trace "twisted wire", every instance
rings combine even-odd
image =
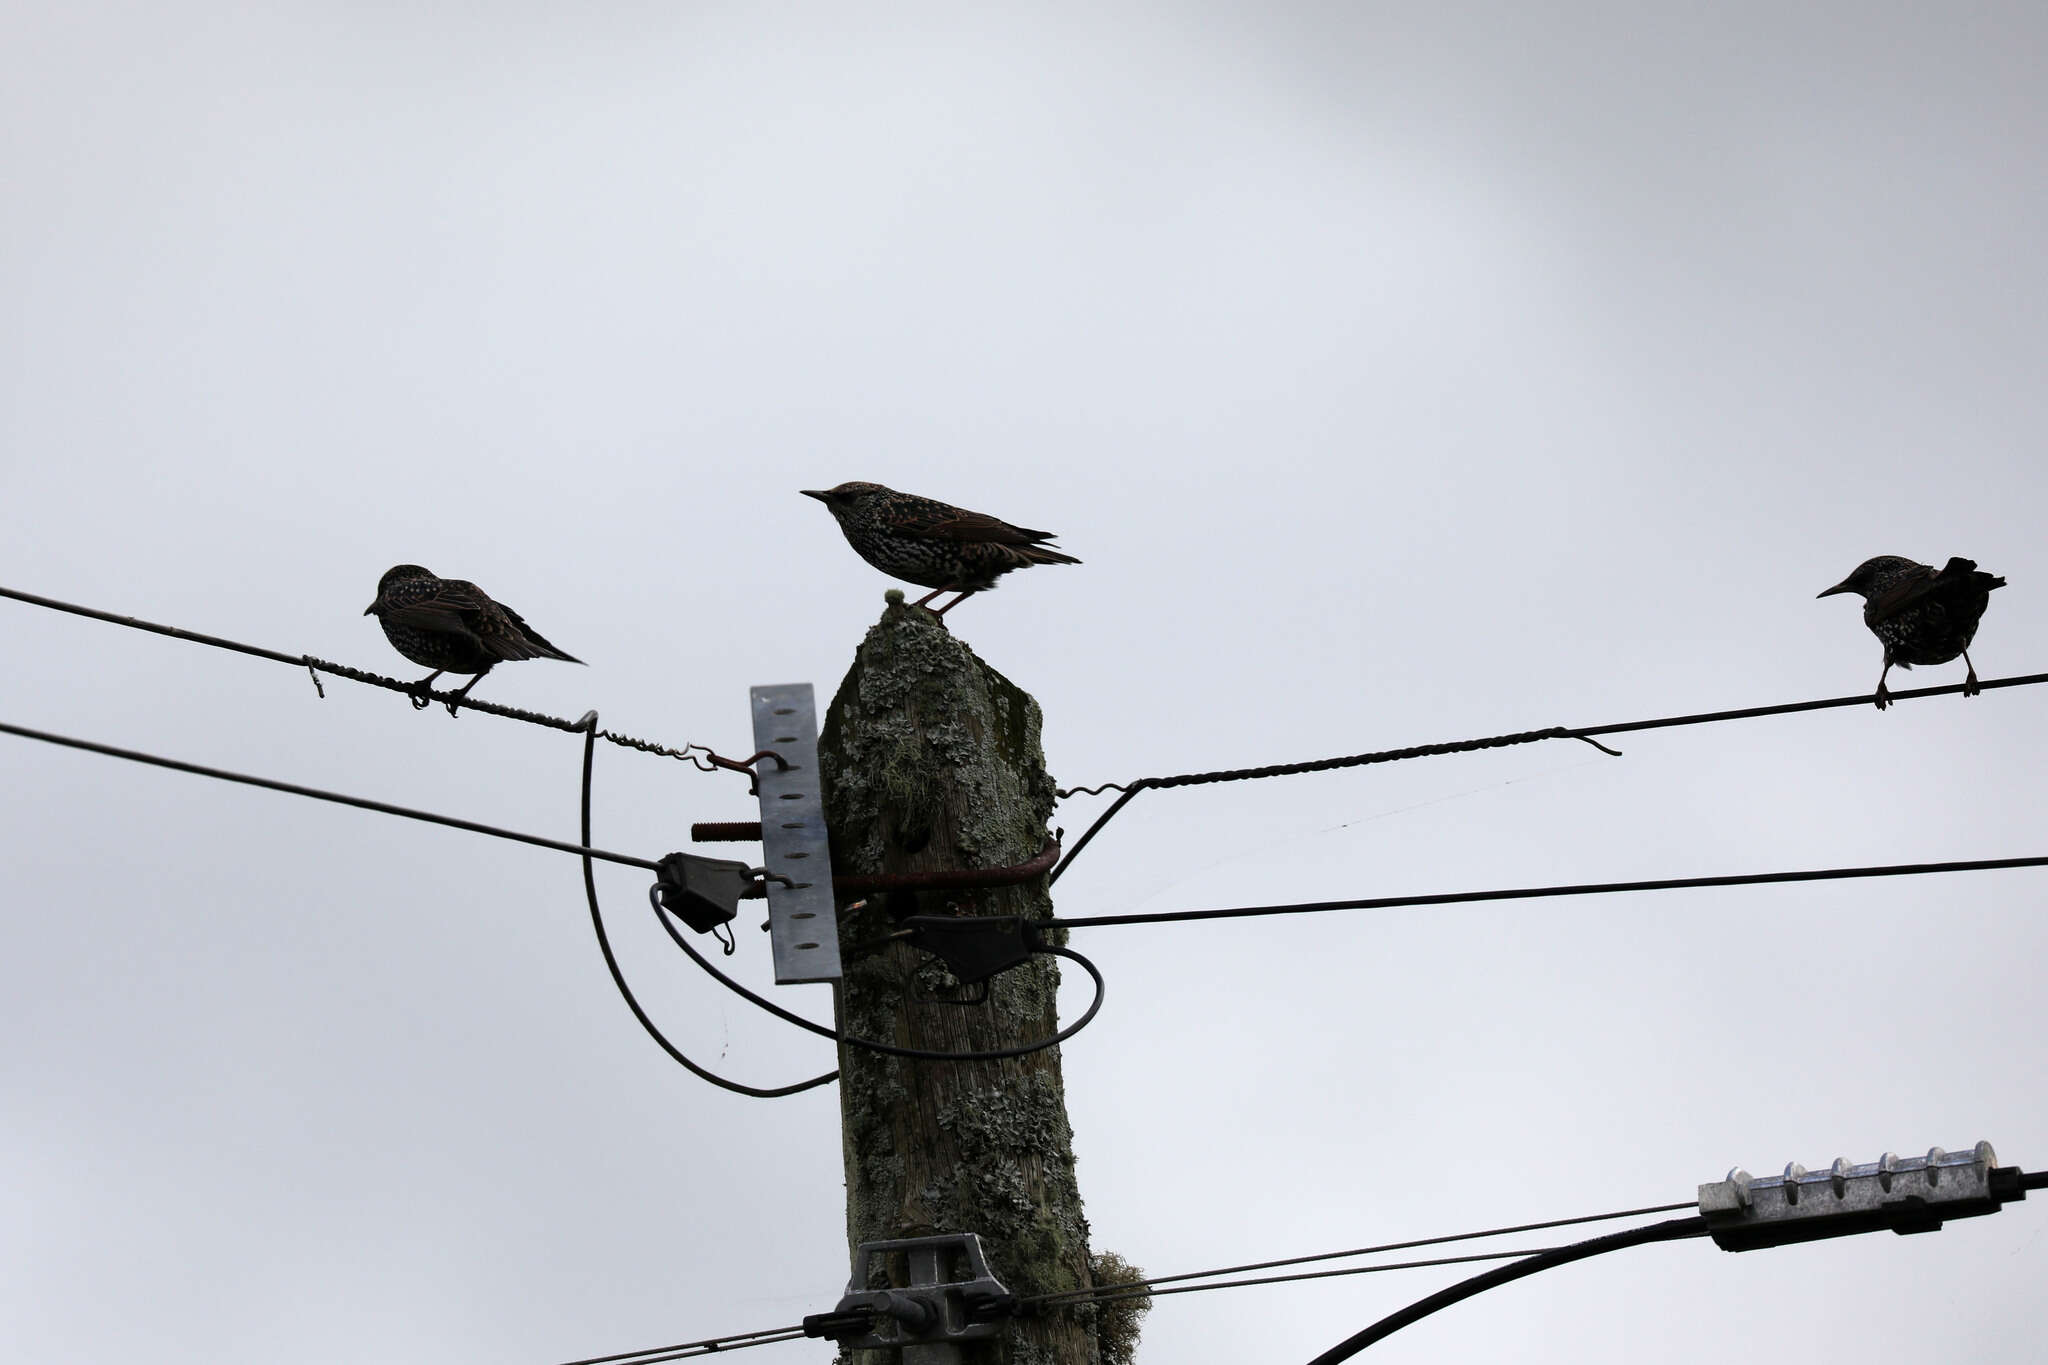
[[[1587,743],[1611,756],[1620,757],[1620,752],[1600,743],[1593,737],[1872,704],[1871,694],[1856,695],[1579,727],[1556,727],[1291,763],[1140,778],[1124,783],[1113,782],[1057,789],[1060,799],[1118,791],[1120,798],[1102,813],[1074,844],[1048,880],[1055,883],[1092,839],[1139,793],[1146,790],[1263,779],[1513,746],[1553,739],[1572,739]],[[1894,701],[1961,693],[1971,685],[1964,683],[1891,692]],[[2048,683],[2048,672],[1979,682],[1978,691]]]
[[[307,669],[321,698],[326,696],[319,676],[323,674],[445,704],[459,701],[462,708],[563,732],[582,733],[586,723],[469,697],[458,697],[453,690],[424,690],[395,678],[307,655],[293,655],[259,646],[81,606],[0,586],[0,596],[53,610]],[[708,747],[687,741],[680,749],[607,730],[599,730],[596,736],[620,747],[686,761],[703,772],[727,765],[746,772],[745,766],[722,762]]]
[[[1281,764],[1143,778],[1127,783],[1104,783],[1097,786],[1059,789],[1058,796],[1094,795],[1113,790],[1129,794],[1145,789],[1160,789],[1287,776],[1520,745],[1551,739],[1577,738],[1617,758],[1621,754],[1587,737],[1595,731],[1574,731],[1561,726],[1542,729]]]

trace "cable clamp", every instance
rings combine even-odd
[[[896,1349],[912,1345],[968,1341],[993,1336],[998,1330],[997,1320],[1015,1313],[1018,1301],[990,1272],[977,1234],[955,1233],[863,1243],[857,1249],[847,1293],[832,1312],[804,1318],[806,1336],[825,1336],[851,1348]],[[878,1271],[907,1283],[868,1289]]]

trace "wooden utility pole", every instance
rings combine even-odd
[[[868,633],[823,722],[819,755],[835,873],[844,875],[990,868],[1023,863],[1044,847],[1055,791],[1042,760],[1039,705],[952,636],[939,619],[893,592],[881,619]],[[842,1044],[840,1081],[849,1244],[959,1232],[978,1233],[992,1270],[1010,1292],[1022,1296],[1091,1286],[1089,1233],[1077,1185],[1058,1048],[997,1061],[949,1062],[897,1058]],[[963,993],[949,973],[902,943],[874,950],[904,914],[1048,917],[1052,908],[1043,876],[1021,885],[992,889],[885,894],[843,898],[839,921],[844,974],[837,1001],[838,1026],[847,1034],[935,1052],[987,1051],[1043,1039],[1057,1030],[1058,960],[1041,954],[990,979],[987,1004],[961,1005],[938,1000]],[[902,1356],[977,1365],[1103,1365],[1095,1308],[1010,1318],[997,1338],[945,1347],[910,1347]],[[853,1351],[857,1365],[896,1365],[895,1351]]]

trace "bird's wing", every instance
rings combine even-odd
[[[923,498],[906,499],[894,510],[899,528],[911,534],[971,543],[991,543],[1013,545],[1027,545],[1051,539],[1055,533],[1021,528],[994,517]]]
[[[1867,619],[1874,621],[1892,617],[1923,602],[1936,586],[1940,575],[1930,567],[1922,565],[1902,575],[1887,589],[1869,600],[1866,611]]]
[[[492,600],[478,623],[477,633],[484,650],[495,658],[511,661],[539,658],[552,658],[570,662],[583,662],[554,646],[527,624],[515,610]]]
[[[471,583],[459,580],[436,580],[430,583],[417,581],[397,585],[382,615],[386,621],[416,628],[474,635],[490,599]]]

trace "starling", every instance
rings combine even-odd
[[[1076,564],[1081,561],[1045,544],[1055,533],[1028,529],[931,499],[901,493],[874,483],[846,482],[829,490],[801,490],[826,504],[852,548],[872,566],[893,577],[934,589],[913,605],[926,606],[945,591],[961,595],[935,612],[940,617],[974,592],[991,590],[999,576],[1018,568],[1041,564]]]
[[[1940,570],[1899,556],[1880,556],[1864,561],[1850,576],[1817,596],[1854,592],[1864,598],[1863,620],[1884,646],[1884,668],[1874,699],[1879,710],[1890,704],[1885,679],[1891,667],[1943,664],[1961,655],[1968,669],[1963,695],[1976,695],[1981,689],[1967,651],[1988,603],[1989,591],[2005,585],[2005,578],[1977,571],[1975,561],[1954,557]]]
[[[435,671],[412,688],[415,709],[428,705],[427,690],[443,672],[475,674],[448,705],[450,713],[475,684],[499,662],[543,658],[582,663],[548,642],[513,610],[493,600],[472,582],[441,579],[419,565],[403,564],[389,569],[380,580],[376,598],[363,614],[377,616],[390,644],[408,660]]]

